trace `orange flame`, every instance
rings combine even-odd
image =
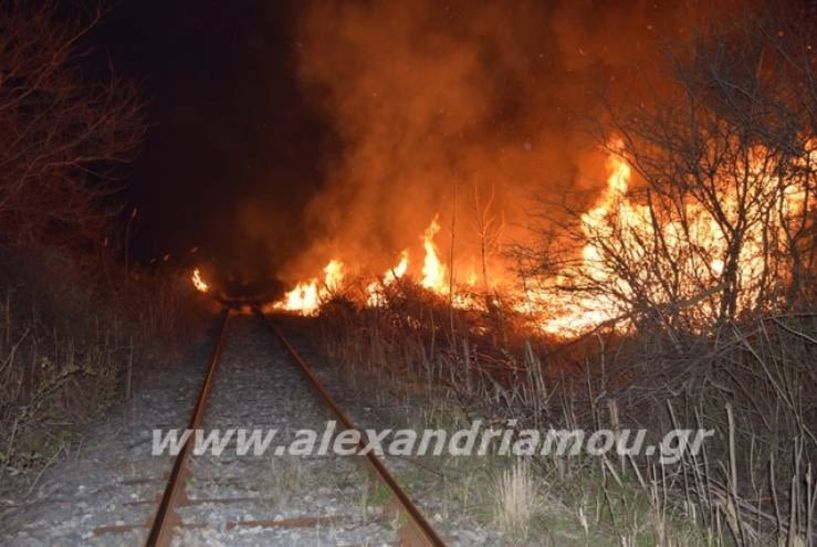
[[[367,305],[374,307],[382,305],[384,299],[383,288],[388,286],[404,276],[408,268],[408,250],[403,250],[401,254],[401,258],[398,264],[394,267],[388,270],[383,276],[382,282],[374,281],[367,285]]]
[[[314,315],[330,294],[340,289],[344,278],[343,271],[343,262],[333,258],[324,269],[325,276],[322,284],[317,278],[299,283],[280,300],[271,306],[275,310],[293,311],[305,315]],[[420,283],[424,288],[439,294],[448,294],[448,286],[446,280],[446,267],[439,258],[439,250],[433,239],[441,229],[436,215],[424,232],[422,239],[425,254]],[[384,301],[383,289],[406,275],[409,267],[409,253],[407,249],[402,251],[398,263],[383,274],[381,280],[369,283],[366,288],[367,306],[381,306]],[[476,279],[474,274],[472,282]]]
[[[299,312],[305,315],[311,315],[315,313],[319,307],[318,286],[318,280],[314,279],[309,282],[298,283],[295,288],[285,294],[284,300],[273,305],[276,309]]]
[[[389,285],[398,279],[402,278],[406,273],[408,266],[408,250],[403,250],[401,253],[401,258],[399,263],[393,268],[388,271],[384,274],[384,284]]]
[[[298,283],[295,288],[285,294],[284,299],[272,305],[274,309],[297,312],[303,315],[313,315],[317,313],[322,302],[341,286],[344,276],[344,266],[341,261],[332,259],[324,268],[324,278],[322,286],[316,277],[310,281]]]
[[[540,326],[543,331],[553,334],[577,333],[593,327],[616,316],[618,309],[615,302],[601,297],[559,297],[546,291],[540,292],[530,291],[527,296],[533,308],[547,303],[551,317],[547,318]],[[649,222],[648,218],[642,218],[639,213],[633,210],[626,198],[631,172],[630,166],[621,158],[613,155],[608,158],[608,167],[610,174],[607,180],[607,187],[593,207],[581,216],[581,227],[586,237],[590,238],[594,230],[600,230],[606,228],[611,213],[615,212],[635,223],[642,221]],[[603,251],[593,244],[589,243],[582,248],[582,274],[601,281],[608,277],[602,266]],[[579,272],[565,271],[554,280],[554,284],[561,285]],[[526,303],[524,311],[531,311]]]
[[[314,315],[330,293],[339,290],[344,277],[343,272],[343,262],[333,258],[324,269],[325,276],[322,285],[316,278],[298,283],[293,289],[286,293],[283,299],[271,306],[275,310],[293,311],[305,315]],[[446,295],[450,292],[446,278],[447,268],[439,257],[439,250],[434,239],[441,229],[436,215],[425,230],[421,239],[425,253],[422,269],[422,277],[418,280],[421,286],[437,294]],[[399,262],[383,274],[380,279],[369,283],[366,287],[366,304],[372,307],[383,306],[385,297],[384,289],[405,276],[409,267],[409,251],[406,249],[401,252]],[[475,301],[470,295],[454,295],[453,305],[463,308],[473,305]],[[472,271],[468,278],[468,284],[474,287],[477,282],[476,273]]]
[[[197,267],[192,273],[191,280],[195,288],[199,291],[205,293],[209,291],[209,285],[202,279],[200,271]]]
[[[434,241],[434,237],[440,231],[440,227],[438,223],[438,216],[435,216],[431,223],[426,229],[422,238],[425,255],[422,271],[421,285],[425,288],[441,294],[446,293],[448,289],[445,279],[446,275],[446,267],[440,260],[438,256],[438,248]]]
[[[324,280],[324,285],[326,292],[332,292],[337,291],[340,287],[344,277],[343,268],[345,267],[341,261],[333,259],[325,266],[324,271],[325,275]]]

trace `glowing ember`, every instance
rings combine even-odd
[[[425,288],[441,294],[446,293],[448,289],[446,282],[446,269],[438,257],[438,249],[434,241],[434,237],[440,231],[440,227],[437,221],[438,217],[436,215],[425,231],[422,239],[425,252],[425,256],[422,271],[421,285]]]
[[[209,291],[209,285],[202,279],[200,271],[197,267],[192,273],[191,280],[195,288],[199,291],[205,293]]]

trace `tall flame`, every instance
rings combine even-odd
[[[425,231],[422,239],[425,255],[422,271],[421,285],[425,288],[438,293],[443,293],[447,292],[447,286],[445,281],[446,273],[446,269],[444,265],[440,260],[438,256],[438,248],[433,239],[441,229],[436,215]]]
[[[344,277],[343,269],[344,267],[343,263],[339,260],[333,259],[324,267],[324,286],[327,292],[332,292],[337,291],[340,287]]]

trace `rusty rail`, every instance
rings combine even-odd
[[[402,545],[423,545],[444,546],[445,544],[437,533],[408,495],[404,491],[393,476],[379,459],[371,452],[366,452],[363,456],[369,467],[375,474],[387,487],[402,512],[407,516],[407,520],[409,537],[403,537]],[[311,367],[283,335],[270,318],[261,312],[258,308],[254,308],[254,313],[269,327],[292,358],[312,387],[341,424],[348,430],[359,430],[353,424],[317,377]],[[365,448],[362,439],[358,448]]]
[[[148,547],[158,546],[162,547],[169,546],[173,527],[178,521],[178,517],[174,514],[174,509],[183,494],[183,480],[186,473],[189,457],[189,448],[192,436],[188,436],[176,458],[165,489],[156,513],[151,524],[146,543]],[[203,417],[208,397],[211,391],[224,343],[224,336],[230,313],[230,308],[226,308],[220,318],[218,336],[209,361],[206,374],[187,429],[193,431],[199,428]]]

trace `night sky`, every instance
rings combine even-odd
[[[300,244],[297,239],[302,207],[320,186],[333,142],[331,131],[305,103],[297,84],[292,48],[297,46],[291,32],[292,5],[287,2],[230,1],[170,2],[163,0],[125,0],[112,6],[94,37],[96,55],[107,57],[119,75],[135,80],[146,100],[146,118],[151,127],[142,152],[128,170],[126,199],[140,210],[133,227],[132,251],[141,262],[171,252],[175,260],[213,260],[220,270],[232,269],[264,276]],[[280,244],[271,250],[269,242],[255,241],[243,232],[240,217],[245,207],[255,207],[270,216],[270,225],[282,229]],[[187,255],[193,246],[201,246],[197,258]]]

